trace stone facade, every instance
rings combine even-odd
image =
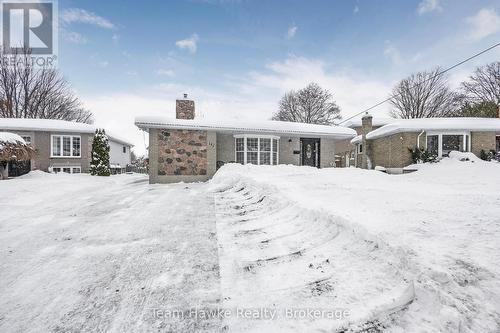
[[[183,100],[176,100],[176,118],[179,119],[194,119],[195,115],[195,106],[194,101],[185,99]]]
[[[207,175],[207,132],[196,130],[171,130],[163,129],[158,131],[157,137],[158,141],[158,166],[157,173],[159,176],[170,175],[186,175],[190,176],[197,175]]]

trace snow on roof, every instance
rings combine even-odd
[[[34,131],[42,131],[76,133],[94,133],[97,127],[94,125],[70,121],[49,119],[11,118],[0,118],[0,130]],[[118,142],[127,145],[134,146],[125,140],[106,131],[106,133],[110,140]]]
[[[375,118],[375,116],[372,120],[372,126],[376,127],[381,126],[382,126],[393,123],[399,119],[391,118]],[[351,120],[347,121],[341,125],[343,126],[351,128],[360,127],[362,126],[362,120],[360,119],[354,119],[356,120]]]
[[[352,144],[356,144],[362,142],[362,135],[357,135],[357,136],[353,138],[350,142]]]
[[[414,132],[440,130],[455,130],[478,131],[500,131],[500,119],[496,118],[471,118],[462,117],[458,118],[431,118],[409,119],[397,119],[392,123],[381,127],[367,134],[367,139],[374,139],[402,132]]]
[[[330,137],[342,139],[355,137],[356,133],[354,130],[345,127],[299,123],[294,122],[274,121],[265,120],[261,121],[244,121],[196,119],[192,120],[180,119],[174,119],[162,117],[138,117],[135,121],[136,126],[144,130],[151,128],[187,129],[194,130],[211,130],[224,132],[253,133],[282,134],[307,136]]]
[[[4,144],[19,144],[26,145],[25,139],[21,139],[23,138],[17,134],[8,132],[0,132],[0,149],[2,148]]]

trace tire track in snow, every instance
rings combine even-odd
[[[347,227],[345,221],[322,212],[308,210],[290,204],[272,189],[241,180],[216,191],[217,226],[219,237],[219,251],[221,266],[221,284],[225,307],[268,307],[277,309],[295,307],[349,308],[354,317],[337,321],[319,320],[313,323],[297,320],[265,321],[246,321],[229,318],[225,323],[231,332],[277,329],[286,331],[321,330],[347,330],[358,331],[385,326],[382,322],[390,320],[392,302],[383,295],[404,281],[404,277],[395,264],[401,259],[393,255],[389,249],[365,238]],[[261,246],[264,239],[267,246]]]

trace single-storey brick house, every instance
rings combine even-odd
[[[136,117],[135,125],[149,133],[149,175],[151,183],[160,183],[204,181],[212,177],[218,168],[225,163],[235,162],[245,164],[267,165],[288,164],[318,167],[335,167],[335,142],[349,140],[357,134],[351,128],[275,121],[244,122],[228,121],[213,121],[195,118],[195,102],[186,98],[176,101],[176,119],[160,117]]]
[[[439,158],[447,156],[450,151],[472,152],[479,158],[482,150],[487,152],[491,150],[500,151],[500,119],[494,118],[433,118],[411,119],[394,119],[385,125],[374,128],[371,115],[365,115],[362,119],[361,133],[350,141],[354,147],[356,166],[367,169],[372,169],[378,166],[386,168],[389,173],[403,173],[403,168],[413,163],[410,149],[422,148]]]

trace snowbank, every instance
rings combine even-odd
[[[475,162],[484,162],[474,154],[470,152],[463,152],[455,151],[451,151],[449,154],[449,158],[463,162],[467,162],[469,161],[474,163]]]
[[[17,179],[33,179],[51,177],[56,176],[56,174],[54,174],[46,172],[39,170],[33,170],[26,174],[21,176],[17,177]]]
[[[383,331],[496,332],[500,330],[500,219],[500,191],[500,164],[484,162],[460,162],[464,155],[452,153],[452,158],[443,159],[440,163],[424,165],[419,172],[397,176],[361,169],[319,169],[289,166],[262,167],[247,165],[224,165],[212,180],[213,189],[220,190],[221,220],[219,226],[222,251],[221,262],[222,287],[233,297],[230,304],[266,304],[266,300],[282,305],[305,300],[281,294],[274,289],[293,281],[304,281],[300,289],[291,289],[294,295],[300,295],[307,290],[307,281],[317,281],[301,264],[310,263],[321,266],[324,272],[333,272],[320,285],[331,283],[336,287],[310,299],[320,305],[329,297],[358,315],[369,313],[373,315],[351,316],[352,322],[336,324],[351,327],[369,322],[382,323]],[[272,254],[290,247],[290,251],[313,243],[295,241],[285,234],[298,231],[302,234],[298,239],[325,239],[326,235],[338,235],[326,244],[320,253],[306,251],[297,258],[250,267],[252,274],[240,273],[236,267],[242,258],[272,258]],[[400,281],[414,281],[416,300],[403,306],[399,312],[392,311],[386,316],[375,310],[391,308],[391,297],[386,297]],[[339,326],[323,326],[319,323],[311,324],[310,328],[334,329]],[[359,244],[372,244],[372,249],[360,248]],[[245,230],[262,233],[242,236]],[[369,297],[380,300],[370,304]],[[358,301],[349,302],[348,294]],[[405,299],[404,294],[399,294],[398,301]],[[256,290],[266,296],[256,297]],[[259,241],[270,245],[264,249]],[[344,263],[343,257],[348,258],[349,265]],[[378,293],[371,290],[378,285]],[[237,287],[230,281],[239,281]]]

